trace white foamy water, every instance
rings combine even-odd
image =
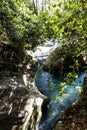
[[[42,45],[37,46],[34,50],[35,51],[27,51],[28,54],[32,56],[33,60],[38,61],[39,60],[46,59],[50,52],[52,51],[59,46],[60,46],[60,45],[56,39],[54,42],[52,38],[51,40],[50,40],[46,42]]]

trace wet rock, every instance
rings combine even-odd
[[[58,121],[58,122],[55,128],[52,129],[54,130],[65,130],[63,126],[62,121]]]

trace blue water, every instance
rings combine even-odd
[[[39,68],[37,72],[36,71],[35,79],[35,83],[40,92],[44,94],[45,95],[50,98],[50,101],[47,107],[49,108],[43,116],[41,121],[39,125],[39,130],[51,130],[51,129],[55,124],[57,120],[61,117],[61,111],[63,111],[78,100],[80,96],[81,89],[83,85],[83,80],[86,75],[86,73],[84,72],[80,73],[78,78],[77,79],[73,79],[74,82],[70,84],[59,86],[61,85],[59,85],[61,81],[64,81],[64,77],[56,77],[47,72],[43,71],[41,67],[46,59],[49,53],[44,51],[44,55],[43,52],[43,48],[42,48],[39,50],[43,53],[40,54],[42,55],[37,58],[38,60],[38,68]],[[58,48],[56,47],[60,46],[62,45],[57,42],[59,41],[55,39],[51,39],[49,42],[44,45],[44,47],[48,50]],[[46,48],[50,48],[51,49],[48,49]]]
[[[68,108],[70,105],[79,99],[81,90],[83,84],[83,80],[86,75],[86,73],[85,72],[81,73],[80,74],[78,78],[74,79],[74,82],[69,85],[59,86],[60,81],[63,81],[63,78],[57,77],[55,77],[47,72],[43,71],[40,67],[36,73],[35,77],[35,81],[36,85],[40,91],[42,93],[50,98],[50,103],[48,105],[48,110],[44,117],[42,119],[39,125],[39,130],[51,130],[51,129],[54,125],[57,120],[61,117],[61,111],[64,111],[64,109]]]

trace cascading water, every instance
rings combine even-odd
[[[40,91],[42,93],[50,98],[50,101],[48,105],[48,109],[45,115],[43,116],[41,121],[39,125],[39,130],[51,130],[53,126],[54,126],[56,121],[61,117],[61,111],[64,111],[64,109],[68,108],[70,105],[79,99],[80,92],[83,84],[83,80],[86,75],[86,73],[84,72],[80,73],[79,77],[76,79],[74,79],[74,82],[72,84],[68,85],[64,85],[60,87],[58,87],[60,82],[63,81],[63,78],[52,76],[54,75],[49,74],[49,73],[42,70],[43,59],[47,59],[46,58],[49,53],[51,49],[56,47],[60,45],[56,44],[56,45],[49,42],[49,43],[44,46],[44,50],[43,52],[43,46],[42,48],[42,52],[40,49],[40,54],[37,59],[38,59],[39,63],[39,67],[37,73],[36,71],[35,79],[35,83],[38,88]],[[47,50],[49,51],[45,52]]]

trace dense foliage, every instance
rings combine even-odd
[[[27,0],[26,1],[22,0],[1,0],[0,5],[0,42],[3,41],[10,43],[17,46],[18,48],[19,49],[24,50],[25,48],[29,48],[34,47],[39,44],[43,42],[46,38],[50,38],[54,37],[59,39],[57,40],[61,40],[63,45],[61,50],[63,50],[68,54],[72,53],[72,57],[75,64],[73,65],[78,66],[78,58],[81,54],[85,57],[85,61],[86,61],[87,53],[87,42],[86,44],[87,38],[87,12],[87,4],[86,0],[72,0],[66,1],[68,0],[60,1],[56,2],[52,4],[52,0],[51,2],[50,0],[52,8],[46,3],[49,3],[49,0],[42,2],[42,3],[41,7],[45,7],[40,11],[39,10],[38,3],[39,1],[34,1],[37,2],[37,3],[31,2]],[[40,13],[35,13],[38,12]],[[76,59],[74,58],[77,57]]]
[[[69,0],[71,1],[66,1],[63,3],[59,3],[59,6],[55,12],[49,19],[49,20],[45,22],[50,25],[49,28],[48,34],[54,37],[58,37],[62,42],[62,47],[59,49],[58,49],[49,56],[44,67],[45,71],[46,69],[48,70],[53,73],[55,73],[53,72],[59,73],[60,70],[62,72],[60,73],[75,71],[73,72],[78,72],[82,70],[87,67],[87,31],[87,2],[84,0],[85,1],[75,0],[77,1]],[[51,34],[50,32],[51,29]]]
[[[29,2],[25,2],[21,0],[15,1],[17,0],[12,0],[4,1],[6,0],[1,0],[0,5],[0,30],[1,34],[0,39],[3,40],[4,40],[3,35],[2,37],[3,30],[8,37],[11,43],[16,44],[20,48],[25,46],[27,47],[31,47],[42,42],[45,36],[45,28],[42,22],[41,22],[36,14],[33,14],[33,11],[29,9]]]
[[[64,44],[71,44],[73,47],[73,45],[77,47],[77,49],[81,49],[81,50],[77,50],[80,52],[83,48],[83,50],[85,50],[87,38],[86,34],[87,32],[87,25],[86,27],[87,23],[87,2],[85,0],[81,1],[75,0],[77,1],[70,0],[69,4],[67,1],[64,3],[60,3],[59,6],[53,16],[51,16],[51,17],[47,22],[49,23],[51,31],[52,29],[53,31],[53,36],[55,36],[62,40]],[[62,8],[62,10],[59,9]],[[63,4],[63,8],[62,6]],[[79,47],[81,48],[78,48]]]

